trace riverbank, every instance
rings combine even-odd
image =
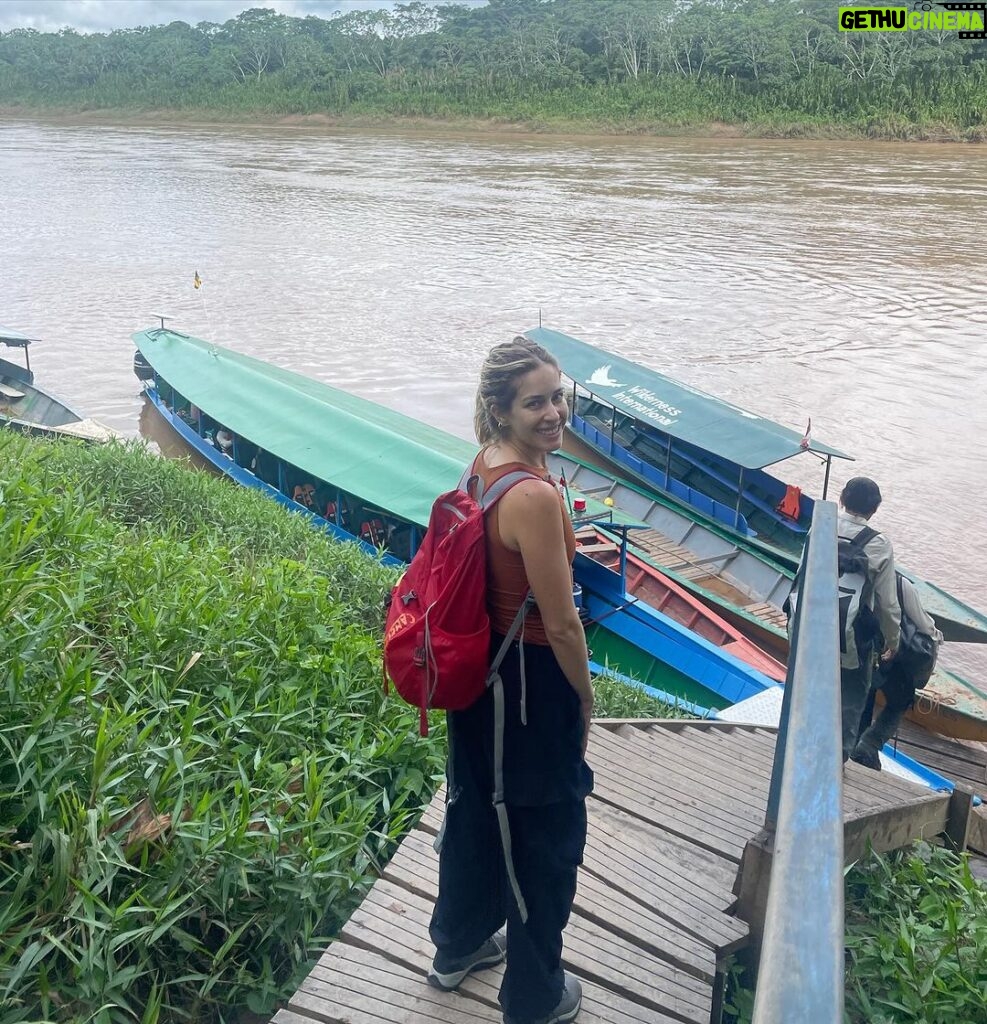
[[[427,740],[417,736],[417,712],[381,690],[379,639],[384,595],[395,574],[350,545],[336,543],[261,495],[131,446],[88,447],[0,434],[0,607],[6,627],[0,638],[6,700],[0,702],[0,733],[6,758],[0,774],[0,989],[22,1018],[68,1024],[99,1011],[106,1022],[210,1023],[246,1010],[266,1020],[350,914],[441,782],[445,748],[441,716]],[[921,846],[888,861],[873,857],[848,877],[848,1007],[855,1022],[861,1007],[908,1004],[915,1022],[980,1019],[987,966],[987,896],[959,860]],[[598,712],[609,717],[665,717],[677,713],[637,690],[597,680]],[[885,973],[888,957],[901,961],[892,986]],[[904,924],[897,919],[902,906],[917,908]],[[735,989],[734,1004],[748,1006],[750,997]]]
[[[752,121],[731,123],[718,120],[606,120],[560,116],[500,117],[403,115],[384,112],[337,114],[313,112],[273,113],[267,110],[248,111],[219,108],[174,108],[112,107],[93,109],[80,106],[0,105],[0,120],[40,121],[57,125],[254,128],[409,131],[436,134],[488,134],[500,136],[539,136],[594,139],[612,138],[785,139],[939,143],[987,143],[987,124],[965,128],[950,122],[913,123],[896,117],[871,118],[854,125],[779,116]]]

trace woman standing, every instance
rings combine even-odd
[[[498,650],[529,590],[535,603],[500,667],[505,695],[503,790],[510,830],[511,859],[522,899],[514,898],[491,795],[494,789],[494,702],[490,690],[468,710],[448,713],[450,747],[446,817],[441,845],[439,893],[429,930],[437,951],[429,976],[430,983],[444,990],[455,989],[470,972],[505,959],[505,938],[496,933],[506,921],[506,968],[499,996],[506,1024],[559,1024],[575,1019],[582,999],[578,981],[561,970],[562,933],[570,913],[586,836],[585,798],[592,790],[593,776],[584,759],[593,702],[585,636],[573,598],[571,565],[577,544],[561,495],[547,471],[547,454],[560,447],[568,413],[558,362],[544,348],[523,337],[494,347],[483,364],[476,401],[475,430],[482,447],[472,468],[487,489],[503,475],[524,469],[534,475],[511,488],[486,516],[488,602],[492,631],[491,653]]]

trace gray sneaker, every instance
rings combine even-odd
[[[471,954],[464,957],[453,959],[437,954],[429,970],[427,979],[429,984],[436,988],[446,992],[455,990],[470,973],[494,966],[504,961],[506,954],[506,938],[503,932],[498,932]]]
[[[579,1012],[581,1005],[581,986],[578,979],[566,972],[564,978],[564,988],[562,996],[558,1004],[548,1015],[531,1022],[529,1024],[565,1024],[574,1020]],[[518,1019],[505,1014],[503,1019],[505,1024],[522,1024]]]

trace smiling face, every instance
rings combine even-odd
[[[501,423],[504,437],[530,464],[543,464],[545,455],[561,446],[563,433],[568,417],[568,408],[558,368],[544,363],[518,378],[515,397],[508,410],[494,408],[496,417]]]

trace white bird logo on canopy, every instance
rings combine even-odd
[[[604,364],[593,372],[593,374],[587,379],[586,383],[591,384],[608,387],[622,387],[623,385],[610,377],[611,364]]]

